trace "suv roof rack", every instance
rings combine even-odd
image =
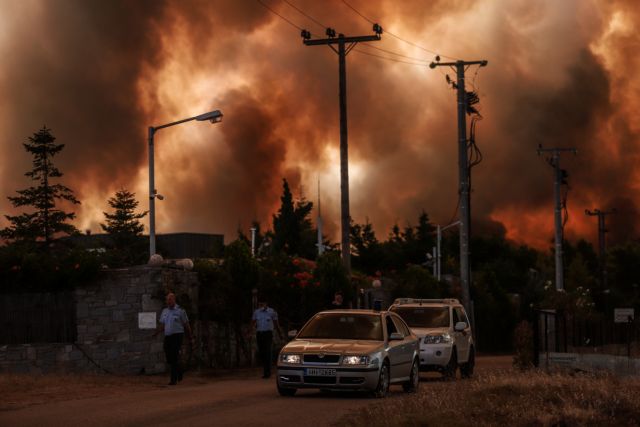
[[[441,299],[430,299],[408,298],[396,298],[393,303],[393,305],[414,304],[428,304],[432,303],[441,304],[460,304],[458,299],[453,298]]]

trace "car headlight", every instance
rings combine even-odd
[[[281,360],[283,363],[294,364],[299,364],[301,363],[301,359],[300,355],[296,354],[281,354]]]
[[[424,345],[425,344],[440,344],[449,343],[451,342],[451,338],[450,334],[446,333],[443,334],[431,335],[426,335],[423,340]]]
[[[369,363],[369,356],[344,356],[342,362],[345,365],[368,365]]]

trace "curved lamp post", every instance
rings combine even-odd
[[[149,230],[150,256],[154,255],[156,251],[155,218],[155,199],[163,200],[163,197],[155,190],[154,173],[154,136],[157,131],[161,129],[173,126],[194,120],[199,121],[205,121],[209,120],[212,124],[219,123],[222,119],[223,115],[221,111],[217,110],[196,116],[169,123],[158,126],[148,128],[149,160]]]

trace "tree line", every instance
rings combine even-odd
[[[287,181],[283,178],[280,205],[266,230],[256,221],[256,257],[250,253],[250,236],[240,229],[235,240],[226,246],[221,260],[196,260],[195,266],[201,281],[201,313],[215,320],[227,322],[237,328],[248,320],[253,292],[265,294],[290,324],[300,324],[316,311],[326,307],[336,290],[342,292],[348,301],[355,302],[358,290],[369,288],[374,280],[380,280],[392,297],[459,297],[459,237],[455,228],[444,233],[442,243],[442,264],[443,280],[439,281],[432,274],[432,260],[428,256],[436,242],[435,227],[426,211],[418,212],[414,224],[394,225],[383,238],[379,238],[372,223],[367,219],[361,223],[352,220],[350,229],[353,273],[350,278],[342,266],[338,245],[324,237],[325,255],[318,256],[317,231],[311,219],[313,203],[301,197],[295,198]],[[14,207],[27,211],[16,215],[6,215],[9,225],[0,232],[5,244],[0,247],[0,277],[3,292],[15,292],[68,289],[91,280],[103,266],[120,267],[145,263],[148,255],[141,221],[147,212],[139,212],[135,193],[120,188],[107,202],[110,209],[100,227],[109,237],[106,253],[90,252],[76,245],[72,237],[80,233],[72,224],[76,214],[69,210],[79,203],[71,189],[59,183],[64,174],[52,162],[65,146],[57,143],[49,128],[44,127],[29,138],[23,147],[33,158],[33,168],[25,174],[32,185],[8,197]],[[532,318],[533,309],[543,307],[570,310],[587,315],[610,316],[614,307],[639,306],[640,242],[634,238],[609,249],[606,261],[610,285],[605,289],[599,281],[599,259],[593,247],[588,241],[565,242],[565,292],[555,292],[552,244],[547,251],[513,243],[500,234],[473,236],[470,243],[472,277],[471,290],[480,347],[496,351],[509,349],[511,336],[518,320]]]

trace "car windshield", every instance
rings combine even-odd
[[[322,313],[317,315],[302,329],[297,338],[310,339],[336,339],[359,340],[368,340],[383,341],[383,333],[380,315],[358,314],[332,313]]]
[[[400,315],[409,326],[413,328],[432,328],[449,327],[450,325],[449,311],[448,307],[397,307],[392,310]]]

